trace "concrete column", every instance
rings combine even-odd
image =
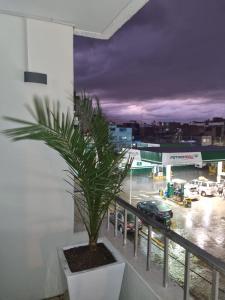
[[[217,172],[217,181],[219,184],[221,180],[222,170],[223,164],[221,160],[219,163],[218,161]]]
[[[166,181],[167,183],[171,181],[171,165],[167,165],[166,168]]]

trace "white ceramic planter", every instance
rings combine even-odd
[[[107,239],[103,238],[98,241],[103,242],[106,246],[111,252],[116,260],[114,263],[99,267],[88,270],[72,273],[70,270],[63,251],[71,248],[80,246],[85,245],[84,243],[70,246],[59,249],[59,257],[64,274],[66,278],[68,288],[70,300],[118,300],[119,298],[122,281],[124,272],[125,264],[122,257],[119,253],[112,245]]]

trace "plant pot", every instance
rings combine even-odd
[[[119,253],[106,238],[102,238],[97,241],[102,242],[112,254],[116,261],[113,263],[98,267],[87,270],[72,273],[67,262],[66,258],[64,254],[64,250],[81,246],[87,245],[87,243],[83,243],[66,247],[64,247],[58,251],[60,262],[66,279],[70,300],[118,300],[119,298],[122,281],[124,272],[125,264],[122,257]]]

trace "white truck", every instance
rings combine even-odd
[[[200,181],[198,186],[197,190],[199,194],[200,195],[204,197],[207,196],[216,196],[218,190],[217,183],[212,181]]]

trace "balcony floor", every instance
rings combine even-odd
[[[114,226],[110,225],[110,229],[109,231],[102,229],[102,235],[106,236],[110,241],[116,249],[118,249],[127,261],[137,272],[142,278],[145,282],[145,283],[149,288],[155,295],[156,299],[179,300],[183,299],[183,290],[178,284],[173,281],[169,279],[168,286],[166,289],[162,286],[163,276],[163,271],[161,267],[156,265],[155,263],[151,263],[150,267],[150,271],[146,271],[146,256],[140,251],[138,251],[137,257],[134,257],[134,246],[133,241],[127,240],[127,245],[123,247],[123,238],[121,233],[119,231],[117,237],[114,237]],[[189,300],[193,299],[191,296]]]

